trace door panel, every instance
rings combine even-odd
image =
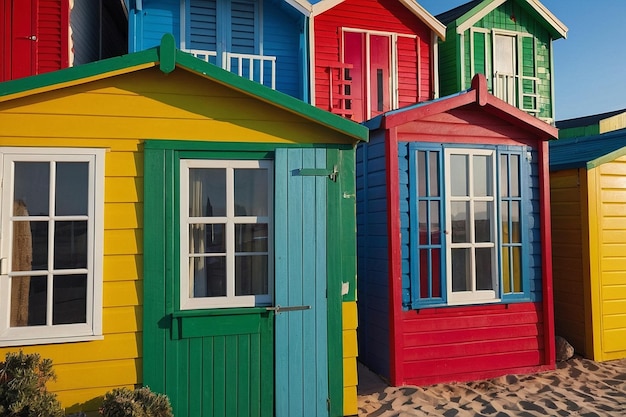
[[[327,278],[326,263],[326,184],[329,179],[324,175],[300,175],[301,169],[322,170],[326,169],[326,151],[322,149],[277,149],[275,165],[276,178],[275,197],[276,222],[275,249],[276,259],[275,306],[304,306],[310,309],[277,313],[275,317],[275,342],[276,374],[275,417],[301,416],[328,416],[328,384],[327,311],[326,288]]]
[[[0,25],[0,39],[1,44],[0,49],[0,81],[5,81],[25,77],[35,74],[35,60],[36,38],[32,38],[36,33],[34,21],[35,22],[36,0],[2,0],[0,3],[2,14]]]
[[[495,35],[494,48],[494,95],[510,104],[515,106],[517,101],[516,96],[516,37],[507,35]]]
[[[391,58],[390,49],[390,36],[382,36],[372,35],[370,38],[370,108],[371,110],[370,117],[374,117],[391,109],[390,88],[390,62]]]
[[[353,112],[353,119],[358,122],[365,120],[365,107],[363,99],[364,95],[364,76],[363,72],[364,62],[364,34],[352,32],[344,32],[344,63],[351,64],[352,68],[348,71],[349,75],[345,78],[351,80],[350,93],[350,108]]]

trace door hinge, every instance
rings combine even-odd
[[[297,170],[297,175],[304,176],[326,176],[334,182],[336,182],[338,173],[339,173],[337,165],[335,165],[332,170],[326,169],[304,168]]]

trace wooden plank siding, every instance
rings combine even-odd
[[[623,156],[596,168],[597,188],[589,191],[595,193],[597,205],[597,209],[595,213],[590,212],[589,222],[597,222],[597,240],[591,239],[592,244],[598,243],[598,264],[597,275],[592,275],[591,284],[597,289],[599,297],[598,317],[594,317],[593,330],[598,333],[598,338],[594,339],[596,353],[599,353],[599,360],[610,360],[626,357],[626,277],[624,273],[626,265],[626,158]]]
[[[468,381],[508,373],[532,372],[543,368],[545,364],[543,349],[544,345],[542,307],[542,303],[517,303],[511,304],[413,310],[402,313],[404,372],[405,377],[402,383],[414,385],[427,385],[443,382]]]
[[[588,325],[585,318],[589,313],[589,301],[585,301],[584,281],[589,279],[589,273],[586,247],[588,243],[588,231],[585,226],[587,220],[586,211],[582,207],[586,202],[586,193],[585,180],[581,181],[580,175],[584,176],[586,172],[576,169],[570,169],[551,173],[550,180],[552,224],[554,296],[555,310],[555,327],[557,335],[564,337],[574,348],[579,354],[590,355],[590,346],[586,342],[591,335],[587,333]]]
[[[147,139],[163,139],[224,142],[305,143],[346,143],[347,135],[273,106],[260,104],[260,100],[182,69],[164,75],[156,66],[126,74],[18,98],[0,103],[0,146],[41,147],[96,147],[108,149],[105,158],[103,304],[103,339],[98,341],[29,346],[22,348],[25,352],[36,352],[53,361],[59,379],[50,385],[68,412],[96,410],[99,404],[97,398],[113,388],[125,386],[131,388],[142,383],[143,249],[143,141]],[[0,357],[18,348],[0,348]],[[353,331],[350,327],[347,338]]]
[[[69,0],[38,0],[37,5],[37,27],[36,32],[37,38],[37,56],[36,65],[37,69],[36,74],[39,74],[61,69],[69,66],[69,54],[70,50],[69,39]]]
[[[417,39],[400,38],[398,42],[398,60],[397,64],[398,78],[399,108],[408,105],[433,98],[431,54],[431,30],[397,0],[347,0],[314,18],[315,72],[315,105],[326,110],[331,110],[328,64],[341,62],[341,44],[342,28],[355,29],[412,35],[416,35]],[[336,101],[334,107],[339,106]]]
[[[356,164],[357,180],[357,229],[358,321],[363,324],[358,330],[359,360],[377,373],[389,377],[390,368],[389,357],[390,353],[389,330],[390,310],[387,216],[387,195],[385,149],[384,135],[380,132],[370,138],[370,143],[357,147],[357,160]]]

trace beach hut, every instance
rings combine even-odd
[[[564,139],[573,137],[594,136],[612,131],[626,128],[626,108],[614,111],[558,121],[556,122],[556,126],[559,130],[559,139]]]
[[[3,274],[0,278],[0,354],[20,349],[52,359],[58,378],[50,387],[69,411],[97,410],[99,396],[114,388],[144,385],[170,396],[176,416],[337,416],[356,413],[356,331],[342,322],[355,323],[355,145],[369,136],[366,128],[228,72],[176,49],[172,35],[165,35],[159,47],[116,58],[0,84],[0,155],[2,179],[1,245]]]
[[[305,101],[309,102],[308,75],[308,16],[310,12],[310,3],[302,0],[146,0],[129,2],[129,52],[136,52],[158,45],[163,33],[173,33],[177,47],[193,54],[199,58],[267,86]]]
[[[128,25],[124,1],[114,0],[72,2],[68,0],[0,0],[0,82],[48,72],[105,58],[121,55],[126,51]]]
[[[437,39],[445,37],[445,26],[413,0],[323,0],[313,2],[311,16],[311,56],[314,63],[312,81],[313,103],[318,107],[361,122],[384,112],[437,97],[436,61]]]
[[[447,28],[445,42],[441,42],[439,48],[439,77],[441,94],[446,95],[467,89],[475,73],[485,74],[491,93],[509,103],[549,123],[554,123],[555,112],[554,87],[553,41],[567,36],[568,28],[537,0],[472,0],[465,4],[436,16]]]
[[[555,363],[552,292],[548,167],[548,140],[558,136],[555,128],[489,94],[485,77],[476,75],[471,89],[454,95],[385,113],[365,123],[370,129],[370,141],[357,150],[357,182],[359,357],[364,364],[396,385],[410,384],[425,385],[442,382],[475,380],[511,373],[527,373],[554,368]]]
[[[626,130],[623,129],[599,135],[568,139],[562,139],[550,143],[550,184],[551,188],[555,325],[557,334],[565,337],[578,353],[598,362],[626,357],[626,263],[624,256],[626,240]]]

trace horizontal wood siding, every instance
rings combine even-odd
[[[417,65],[417,45],[410,46],[408,40],[401,41],[398,46],[399,52],[398,66],[399,94],[401,98],[401,105],[416,103],[417,81],[417,69],[421,69],[420,78],[421,84],[419,88],[423,95],[420,100],[426,100],[432,98],[430,51],[431,41],[430,29],[397,0],[347,0],[314,18],[315,65],[316,107],[330,109],[329,82],[328,63],[341,61],[341,28],[359,29],[402,34],[416,35],[420,38],[419,51],[420,49],[419,65]]]
[[[357,334],[358,321],[357,312],[357,303],[353,301],[342,302],[342,334],[343,356],[343,415],[358,415],[357,388],[358,383],[357,364],[358,351]]]
[[[69,63],[69,13],[67,0],[39,0],[37,3],[37,29],[36,27],[37,45],[36,74],[44,73],[68,67]]]
[[[283,7],[278,7],[271,2],[265,1],[263,8],[263,55],[276,56],[276,90],[300,99],[304,99],[304,87],[302,77],[304,71],[303,62],[304,45],[301,44],[304,28],[304,19],[302,15],[293,16],[287,13]]]
[[[622,156],[614,161],[601,165],[596,169],[599,179],[596,198],[599,208],[597,219],[590,212],[590,221],[597,221],[599,236],[599,276],[592,276],[591,285],[598,286],[601,317],[597,320],[593,320],[595,324],[601,326],[601,342],[602,350],[600,360],[610,360],[626,357],[626,277],[624,273],[626,269],[626,157]]]
[[[589,256],[583,241],[585,232],[582,226],[586,223],[583,207],[586,202],[584,198],[586,191],[581,184],[577,168],[550,173],[553,270],[555,326],[556,334],[566,338],[579,354],[590,355],[586,347],[587,336],[585,320],[586,314],[592,314],[585,309],[584,280],[589,280],[588,261],[584,258]],[[584,169],[581,174],[586,175]]]
[[[186,71],[178,70],[166,75],[157,68],[150,69],[0,103],[0,146],[77,147],[98,147],[107,149],[105,160],[103,294],[103,340],[65,344],[29,346],[22,349],[27,352],[36,352],[52,360],[59,377],[51,387],[68,411],[96,410],[99,404],[95,398],[116,387],[132,387],[142,383],[143,251],[143,140],[148,139],[177,139],[213,141],[298,143],[302,142],[345,143],[345,136],[305,119],[297,117]],[[0,358],[8,351],[19,348],[0,348]]]
[[[522,63],[523,67],[528,68],[537,67],[536,75],[539,79],[538,92],[540,97],[538,104],[539,112],[538,117],[545,118],[554,118],[552,107],[553,94],[551,84],[552,73],[551,62],[551,39],[549,33],[539,20],[527,11],[528,6],[524,6],[525,2],[506,1],[476,23],[474,27],[489,29],[499,29],[521,33],[531,34],[535,39],[535,54],[524,55],[529,57]],[[469,44],[466,48],[464,61],[465,71],[465,85],[470,86],[472,75],[470,71]],[[469,42],[469,29],[465,34],[466,42]]]
[[[358,311],[360,327],[358,333],[359,357],[362,362],[377,373],[389,377],[390,373],[389,352],[389,314],[389,274],[387,220],[387,193],[384,132],[378,131],[371,136],[369,144],[357,146],[357,241]]]
[[[402,314],[404,372],[406,384],[423,385],[444,382],[460,382],[486,378],[509,373],[521,373],[539,370],[545,365],[543,348],[544,344],[542,307],[541,303],[519,303],[515,304],[428,309],[407,311]]]
[[[530,231],[529,235],[529,244],[530,288],[530,300],[534,302],[542,301],[542,283],[543,279],[542,262],[542,251],[543,244],[541,236],[541,210],[542,204],[541,199],[539,171],[539,155],[536,149],[529,149],[531,159],[530,166],[530,191],[528,195],[530,198],[530,204],[529,215],[526,225]]]

